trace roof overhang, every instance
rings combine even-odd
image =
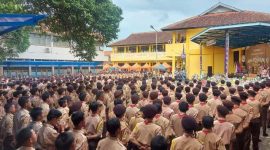
[[[267,43],[270,42],[270,23],[264,23],[258,22],[256,23],[248,23],[244,24],[230,25],[214,27],[209,28],[203,31],[191,38],[191,42],[192,41],[199,44],[206,44],[210,42],[208,41],[213,41],[211,45],[219,46],[221,47],[225,47],[225,38],[226,40],[225,32],[227,31],[229,32],[230,44],[230,48],[237,48],[249,46],[263,43]]]
[[[0,36],[4,34],[20,28],[24,26],[32,26],[37,24],[38,22],[46,17],[45,15],[41,15],[27,14],[0,14]]]

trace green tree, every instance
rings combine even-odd
[[[72,50],[71,51],[74,55],[81,58],[81,59],[90,61],[96,56],[95,45],[98,44],[106,44],[112,40],[117,38],[117,33],[119,30],[119,24],[122,19],[122,10],[117,6],[110,0],[27,0],[27,10],[34,13],[42,13],[48,15],[48,18],[44,20],[44,28],[49,31],[58,35],[60,40],[68,42]]]
[[[30,28],[28,27],[29,28],[24,28],[8,33],[4,35],[0,36],[0,61],[5,59],[8,58],[17,56],[18,54],[24,52],[28,48],[30,44],[29,40],[29,36]],[[21,0],[0,0],[0,13],[26,13],[26,12],[23,5],[23,1]]]

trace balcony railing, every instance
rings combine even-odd
[[[111,54],[111,61],[147,61],[164,60],[170,60],[170,58],[166,57],[166,53],[164,52],[142,52],[140,53],[117,53]]]

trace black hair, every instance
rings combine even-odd
[[[239,80],[235,80],[235,85],[239,85],[240,84]]]
[[[248,95],[252,97],[255,97],[256,96],[256,92],[252,90],[248,90]]]
[[[226,117],[227,114],[229,114],[229,111],[225,106],[219,105],[218,104],[217,109],[218,114],[222,117]]]
[[[123,104],[123,101],[119,98],[117,99],[115,99],[114,102],[114,106],[118,105],[119,104]]]
[[[154,105],[150,104],[146,105],[143,109],[143,114],[145,118],[150,119],[154,118],[154,117],[157,113],[157,109]]]
[[[189,104],[193,104],[195,100],[195,96],[194,95],[189,93],[189,94],[186,95],[186,100]]]
[[[37,93],[38,89],[38,88],[35,87],[30,90],[31,95],[35,95]]]
[[[59,99],[58,102],[59,106],[62,107],[63,107],[63,106],[67,101],[67,99],[63,97]]]
[[[140,98],[139,95],[135,94],[131,96],[131,100],[132,104],[137,104]]]
[[[232,110],[234,106],[234,103],[232,101],[226,100],[224,101],[223,102],[223,106],[225,106],[229,111],[233,111]],[[232,97],[232,99],[235,99],[235,97]],[[236,98],[237,98],[237,97],[236,96]]]
[[[185,87],[185,92],[188,93],[190,92],[190,87],[186,86],[188,87]]]
[[[217,97],[220,96],[221,92],[219,90],[215,89],[214,91],[213,89],[213,95]]]
[[[60,133],[57,138],[56,137],[55,144],[56,150],[70,150],[72,146],[72,145],[74,142],[74,136],[71,132],[65,131],[67,132]]]
[[[248,94],[245,92],[240,92],[239,94],[241,101],[245,101],[248,97]]]
[[[213,117],[209,116],[204,116],[202,119],[202,123],[203,127],[207,129],[211,129],[214,125],[214,121]]]
[[[192,89],[192,93],[197,96],[199,94],[200,90],[200,89],[196,87]]]
[[[50,97],[50,93],[46,91],[46,92],[43,93],[41,97],[43,101],[45,101]]]
[[[19,98],[18,103],[23,109],[25,106],[29,101],[29,97],[27,96],[23,96]]]
[[[149,92],[147,91],[145,91],[142,93],[143,97],[144,98],[148,98],[149,96]]]
[[[232,96],[231,99],[232,102],[236,105],[240,105],[241,101],[241,99],[240,98],[236,96]]]
[[[158,93],[156,92],[151,92],[149,97],[150,97],[151,100],[154,100],[158,98]]]
[[[8,102],[4,105],[4,109],[6,113],[9,113],[10,109],[14,104],[12,102]]]
[[[207,98],[208,98],[206,94],[204,93],[200,93],[199,96],[199,101],[202,102],[206,102]]]
[[[79,97],[80,101],[85,101],[85,99],[87,95],[85,92],[81,92],[80,94],[79,92]]]
[[[164,98],[163,96],[163,100],[164,104],[169,105],[170,105],[171,101],[171,97],[167,96],[165,96]]]
[[[163,97],[168,96],[168,91],[166,90],[162,90],[162,93]]]
[[[179,100],[182,98],[182,94],[177,92],[175,94],[175,98]]]
[[[28,127],[22,129],[17,133],[16,138],[16,143],[17,141],[16,147],[18,148],[24,145],[25,143],[26,142],[31,138],[33,133],[31,129]]]
[[[157,136],[156,136],[152,138],[150,146],[151,146],[151,150],[166,150],[168,149],[168,145],[166,140],[163,136],[159,135]]]
[[[116,131],[121,128],[120,120],[117,118],[113,118],[109,119],[106,123],[107,131],[112,135],[116,135]]]
[[[221,100],[226,100],[227,96],[226,94],[221,94],[220,96]]]
[[[229,93],[231,94],[235,94],[236,90],[235,88],[229,88]]]
[[[155,105],[157,109],[157,113],[160,114],[162,111],[162,105],[158,103],[154,103],[154,105]]]
[[[180,86],[178,86],[175,91],[179,93],[183,92],[182,91],[182,87]]]
[[[59,110],[55,109],[50,109],[50,110],[47,116],[47,120],[50,121],[55,118],[58,118],[62,116],[62,114]]]
[[[96,113],[101,104],[100,104],[96,101],[91,102],[89,105],[89,109],[93,112],[91,113]]]
[[[81,111],[77,111],[73,113],[71,117],[71,119],[75,127],[77,127],[84,119],[84,113]]]
[[[61,95],[64,93],[65,89],[63,88],[59,88],[58,90],[57,88],[57,92],[60,96]]]
[[[36,121],[40,115],[41,117],[42,115],[42,108],[40,107],[36,107],[34,108],[30,111],[30,115],[33,121]]]
[[[184,113],[188,111],[189,107],[189,106],[187,102],[183,101],[184,102],[180,102],[178,106],[179,106],[179,110],[182,112],[184,112]]]
[[[116,117],[120,118],[123,117],[126,111],[126,109],[124,105],[123,104],[120,104],[116,105],[113,109],[113,111]]]
[[[185,132],[189,134],[193,134],[195,130],[196,131],[198,127],[196,120],[192,117],[190,116],[184,116],[182,119],[181,123],[183,128]]]

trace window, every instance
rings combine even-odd
[[[186,36],[185,32],[178,32],[176,35],[176,43],[185,43],[186,41]]]
[[[130,46],[129,48],[129,52],[132,53],[136,53],[136,46]]]
[[[157,51],[159,52],[165,52],[165,50],[164,45],[157,45]],[[156,45],[153,45],[153,52],[155,52],[156,50]]]
[[[149,52],[149,46],[141,46],[141,52]]]
[[[124,47],[117,47],[117,53],[124,53]]]

